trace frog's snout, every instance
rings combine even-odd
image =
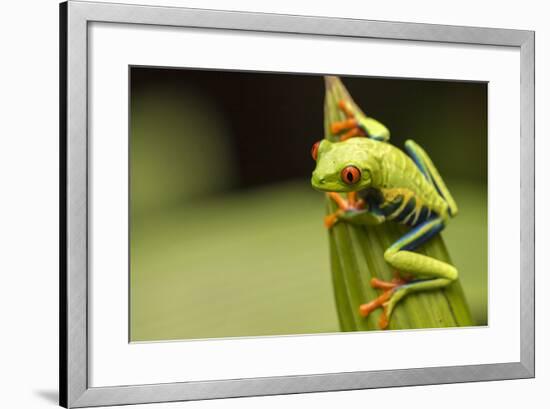
[[[311,180],[311,183],[313,187],[322,189],[326,182],[326,178],[317,174],[314,172],[313,172]]]

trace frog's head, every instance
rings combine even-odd
[[[346,192],[362,190],[371,187],[373,183],[373,176],[376,172],[378,168],[377,163],[374,157],[368,153],[368,146],[364,143],[368,138],[351,138],[343,142],[331,142],[325,139],[316,143],[312,149],[312,156],[316,162],[316,166],[312,174],[311,182],[313,187],[318,190],[328,192]]]

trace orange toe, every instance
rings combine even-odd
[[[360,305],[359,310],[359,314],[363,317],[367,317],[371,312],[380,307],[392,296],[393,290],[390,289],[381,294],[380,296],[373,300],[368,303]]]
[[[391,282],[384,281],[377,278],[372,278],[370,282],[371,286],[372,287],[377,289],[388,290],[395,288],[398,284]]]
[[[350,118],[354,117],[354,113],[351,108],[350,103],[348,103],[345,99],[342,99],[338,102],[338,106],[340,110],[344,112],[347,117]]]
[[[335,223],[336,225],[337,219],[337,215],[338,214],[335,213],[325,216],[324,221],[324,225],[326,228],[330,228],[334,226]]]
[[[357,126],[357,121],[352,118],[341,121],[336,121],[334,122],[330,125],[332,134],[335,134],[352,129],[356,128]]]

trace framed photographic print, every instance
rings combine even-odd
[[[60,403],[67,408],[522,378],[534,377],[534,32],[528,31],[294,16],[71,1],[60,5],[61,84],[61,324]]]

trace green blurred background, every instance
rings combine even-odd
[[[339,332],[329,269],[328,237],[323,226],[324,197],[311,188],[309,179],[315,163],[310,156],[311,145],[323,136],[323,76],[131,67],[130,126],[130,340],[137,341]],[[452,258],[458,268],[467,299],[477,325],[487,325],[487,88],[486,83],[341,77],[360,108],[390,128],[392,143],[399,147],[410,137],[425,147],[448,184],[461,210],[443,234]]]

